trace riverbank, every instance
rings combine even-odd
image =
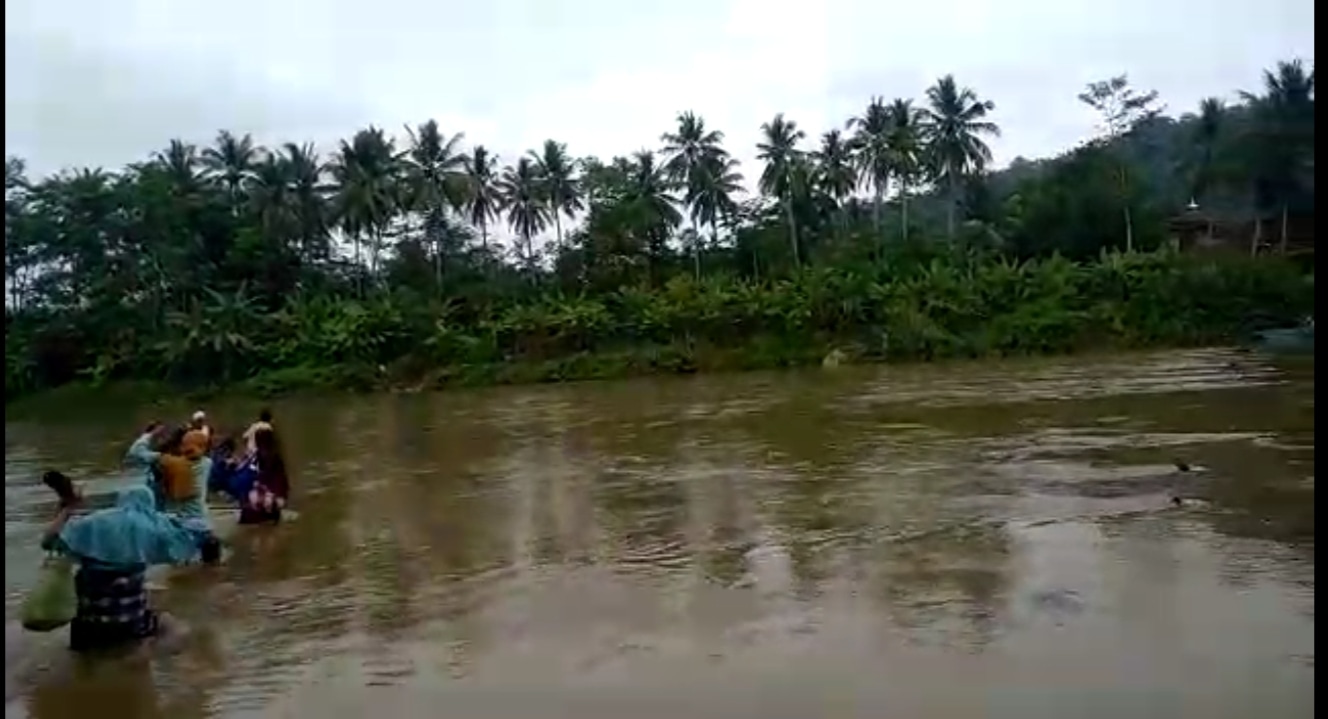
[[[853,345],[821,345],[798,348],[770,345],[748,349],[656,347],[602,354],[582,353],[552,360],[459,365],[421,370],[418,362],[404,361],[391,367],[362,365],[302,366],[264,372],[246,380],[224,385],[178,385],[162,381],[121,381],[97,384],[78,382],[28,395],[7,403],[6,416],[23,417],[58,406],[166,403],[172,400],[205,401],[221,396],[237,399],[271,399],[333,393],[412,393],[462,390],[496,386],[601,381],[648,376],[714,374],[821,366],[829,370],[842,366],[880,364],[916,364],[926,362],[965,362],[1013,356],[1009,353],[970,354],[925,360],[894,358]],[[1106,339],[1042,355],[1095,355],[1120,351],[1155,349],[1182,349],[1230,344],[1216,341],[1127,346]]]
[[[223,305],[189,323],[179,319],[154,333],[122,333],[114,345],[91,350],[58,325],[8,331],[6,402],[44,402],[50,394],[76,396],[104,386],[113,394],[207,397],[223,392],[268,397],[306,391],[424,391],[482,386],[610,379],[644,375],[757,370],[820,364],[904,362],[1231,344],[1259,329],[1293,324],[1313,311],[1313,277],[1278,259],[1204,258],[1160,252],[1104,255],[1093,262],[1073,263],[1060,258],[1019,263],[991,256],[892,268],[814,269],[791,278],[762,282],[674,279],[655,289],[623,288],[598,296],[568,296],[552,291],[505,304],[438,303],[390,291],[359,299],[296,296],[278,313],[229,317],[235,307]],[[76,369],[42,381],[61,362]]]

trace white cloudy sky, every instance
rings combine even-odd
[[[5,0],[5,147],[40,174],[76,164],[114,166],[143,157],[175,137],[205,144],[222,128],[252,133],[261,141],[314,140],[324,148],[370,122],[394,130],[429,118],[510,158],[550,137],[567,142],[574,153],[610,156],[654,145],[680,110],[693,109],[726,134],[734,154],[749,160],[760,123],[782,110],[814,136],[860,109],[871,95],[917,97],[939,75],[949,72],[997,104],[995,118],[1005,133],[994,145],[998,161],[1054,153],[1091,133],[1095,120],[1075,98],[1086,82],[1127,71],[1136,86],[1157,89],[1173,112],[1192,108],[1201,97],[1259,86],[1261,70],[1282,58],[1313,58],[1313,0],[925,0],[910,3],[873,0],[485,0],[465,3],[436,0]]]

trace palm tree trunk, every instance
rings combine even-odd
[[[560,214],[555,207],[553,214],[553,216],[555,223],[557,246],[560,252],[563,244],[563,237],[560,220]]]
[[[354,236],[354,252],[356,271],[357,284],[360,295],[363,299],[364,293],[362,253],[361,241],[358,231]]]
[[[437,290],[441,293],[443,284],[443,238],[438,225],[433,226],[434,242],[433,241],[435,256],[434,260],[435,268],[435,281]]]
[[[796,221],[793,212],[791,201],[785,199],[784,203],[785,207],[786,217],[789,224],[791,246],[793,261],[795,267],[800,267],[800,259],[798,235]]]
[[[1288,204],[1284,202],[1282,207],[1281,220],[1280,253],[1284,255],[1287,254],[1289,241],[1289,213]]]
[[[907,242],[909,226],[908,223],[908,203],[907,186],[901,183],[899,191],[899,195],[901,214],[901,237],[903,242]]]
[[[693,217],[693,245],[692,249],[693,253],[695,277],[699,283],[701,277],[701,258],[700,254],[701,244],[701,236],[698,222]]]
[[[1117,176],[1118,188],[1122,205],[1122,212],[1125,225],[1126,243],[1126,252],[1133,252],[1133,230],[1128,188],[1128,180],[1126,168],[1124,164],[1120,164],[1117,169]]]
[[[1126,245],[1126,252],[1133,252],[1132,216],[1128,202],[1122,206],[1123,217],[1125,223]]]
[[[481,219],[480,223],[479,223],[481,231],[482,241],[482,248],[487,252],[488,248],[487,233],[487,221]]]
[[[882,189],[879,185],[875,185],[874,189],[873,204],[873,224],[878,236],[878,242],[883,232],[883,193]]]
[[[956,218],[958,202],[958,184],[957,179],[951,171],[948,181],[949,189],[949,194],[947,210],[947,235],[950,240],[955,239],[956,229]]]

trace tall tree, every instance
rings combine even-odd
[[[497,158],[481,145],[477,145],[467,158],[466,173],[468,184],[466,196],[466,212],[470,221],[480,229],[483,249],[488,250],[488,230],[491,222],[497,218],[502,202],[500,193]]]
[[[800,264],[799,242],[797,222],[793,210],[794,179],[795,163],[799,162],[803,154],[797,144],[805,137],[805,133],[799,129],[794,121],[788,120],[780,112],[770,121],[761,125],[762,139],[757,145],[758,153],[757,157],[766,164],[758,181],[761,191],[778,200],[783,208],[789,231],[792,256],[795,266]]]
[[[671,133],[666,133],[660,138],[664,143],[665,170],[670,180],[681,189],[693,223],[693,242],[692,251],[696,276],[700,276],[701,235],[698,228],[708,216],[713,220],[719,198],[712,191],[716,186],[715,180],[722,176],[729,156],[722,146],[723,132],[706,129],[703,118],[689,111],[677,115],[677,129]],[[697,202],[713,201],[709,207],[700,207]]]
[[[255,144],[249,133],[238,138],[228,130],[220,130],[213,146],[203,150],[200,161],[210,177],[218,181],[225,191],[230,202],[233,212],[238,212],[243,200],[242,190],[245,183],[252,178],[257,165],[265,152]]]
[[[1312,196],[1314,129],[1314,71],[1307,69],[1300,60],[1282,61],[1272,70],[1265,70],[1263,93],[1242,92],[1241,97],[1251,104],[1254,114],[1255,182],[1263,190],[1255,194],[1274,199],[1280,209],[1281,249],[1285,253],[1288,241],[1288,218],[1291,202],[1299,195]]]
[[[887,106],[882,98],[873,96],[862,115],[849,119],[848,127],[853,130],[852,143],[856,158],[860,184],[873,192],[873,216],[879,241],[883,241],[883,207],[893,169],[889,135],[891,127]]]
[[[1130,179],[1128,164],[1119,141],[1141,122],[1157,115],[1162,110],[1157,105],[1157,91],[1137,93],[1129,85],[1127,75],[1120,75],[1101,81],[1089,83],[1085,91],[1079,95],[1079,99],[1099,113],[1102,119],[1100,143],[1116,154],[1116,179],[1125,229],[1126,249],[1132,251],[1134,244],[1134,231],[1129,189]]]
[[[518,254],[528,270],[533,272],[537,264],[533,247],[533,237],[545,229],[549,221],[548,203],[543,193],[544,186],[535,163],[528,157],[518,158],[517,165],[505,168],[499,181],[498,186],[509,227],[519,236],[521,243]]]
[[[560,249],[563,244],[563,235],[560,216],[565,215],[570,219],[584,207],[576,173],[576,164],[568,154],[566,145],[550,139],[545,141],[540,153],[531,152],[531,158],[542,185],[542,194],[548,206],[548,214],[554,223],[557,245]]]
[[[926,91],[928,106],[924,112],[924,135],[929,156],[927,163],[935,181],[947,189],[949,202],[947,213],[947,234],[952,240],[956,230],[956,218],[963,178],[970,173],[981,172],[992,159],[991,151],[981,137],[985,136],[999,137],[999,127],[985,118],[994,108],[994,102],[980,100],[972,89],[958,86],[952,75],[945,75]]]
[[[337,186],[336,195],[336,211],[344,231],[353,239],[356,262],[361,259],[362,240],[367,237],[370,243],[371,272],[376,274],[379,266],[383,236],[401,204],[402,197],[400,180],[402,176],[400,158],[391,139],[380,128],[372,127],[356,132],[350,142],[342,141],[339,153],[332,165],[332,174]]]
[[[739,169],[739,162],[725,154],[713,156],[699,167],[692,175],[688,184],[684,201],[689,206],[692,218],[697,225],[709,226],[711,233],[711,243],[717,245],[719,241],[718,226],[720,220],[733,216],[737,209],[737,204],[734,198],[742,192],[743,177]]]
[[[921,112],[913,107],[912,102],[906,99],[895,99],[886,110],[888,121],[887,144],[889,159],[888,167],[892,172],[897,184],[901,218],[901,239],[907,241],[909,230],[908,199],[913,184],[918,180],[921,170],[923,147],[921,133]]]
[[[283,148],[282,159],[285,164],[298,228],[298,237],[302,256],[307,260],[323,261],[329,259],[330,249],[328,230],[331,216],[328,200],[329,187],[324,178],[326,168],[320,159],[312,143],[286,143]]]
[[[466,184],[465,165],[466,159],[459,148],[463,136],[459,133],[447,137],[441,132],[436,121],[430,120],[419,125],[417,130],[406,129],[412,143],[406,154],[404,198],[408,207],[422,216],[425,239],[433,248],[436,287],[442,288],[443,263],[446,252],[444,241],[447,231],[446,219],[449,212],[461,212],[465,202]]]
[[[836,214],[836,229],[841,232],[845,224],[845,202],[851,195],[858,182],[858,176],[853,164],[854,160],[849,144],[838,130],[831,129],[822,135],[820,147],[815,154],[816,166],[816,184],[834,201]]]

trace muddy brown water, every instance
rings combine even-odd
[[[501,389],[436,395],[349,397],[277,402],[273,408],[293,470],[298,522],[237,533],[225,567],[170,573],[155,601],[192,628],[179,643],[126,658],[85,660],[65,652],[66,633],[30,634],[16,627],[16,607],[37,565],[36,534],[53,506],[37,477],[48,465],[66,468],[97,495],[128,483],[116,463],[137,425],[154,416],[187,417],[188,405],[50,408],[39,418],[6,418],[6,717],[559,717],[1204,717],[1311,717],[1314,703],[1313,369],[1231,351],[1207,350],[1089,358],[828,370]],[[216,420],[240,425],[257,405],[208,406]],[[1184,477],[1172,467],[1177,458],[1194,466]]]

